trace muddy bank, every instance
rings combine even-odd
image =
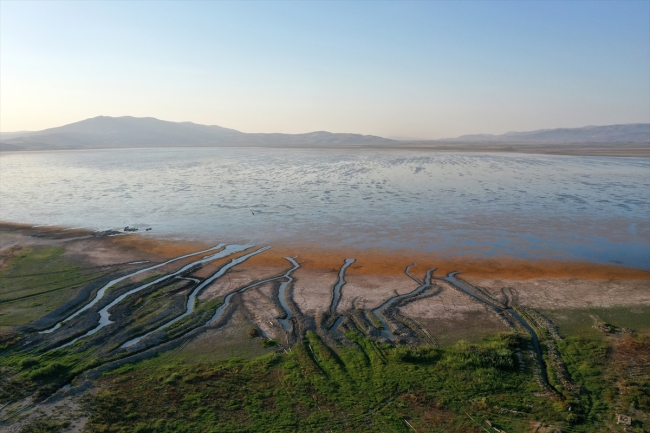
[[[271,252],[251,259],[247,265],[285,268],[285,257],[300,256],[301,268],[308,269],[338,272],[345,257],[355,257],[355,261],[346,271],[346,275],[401,275],[405,267],[413,263],[418,264],[418,270],[425,266],[436,265],[439,275],[462,269],[463,276],[475,278],[499,278],[517,280],[527,280],[539,278],[627,279],[650,280],[650,272],[617,265],[565,260],[531,260],[509,257],[492,258],[465,256],[445,256],[435,253],[401,249],[394,250],[384,249],[324,248],[310,244],[291,243],[287,244],[274,244]],[[209,248],[214,243],[182,242],[161,238],[145,237],[137,233],[106,237],[94,237],[95,232],[84,230],[71,230],[59,227],[42,227],[0,222],[0,251],[14,244],[57,244],[74,239],[78,241],[64,244],[87,261],[103,265],[143,260],[159,261]],[[71,248],[78,243],[79,247]]]
[[[346,275],[401,275],[405,267],[414,263],[418,265],[413,271],[423,273],[426,267],[433,265],[437,268],[440,275],[462,269],[465,276],[477,278],[493,278],[497,277],[524,280],[539,278],[629,279],[650,280],[650,272],[617,265],[565,260],[530,260],[511,257],[489,258],[478,256],[449,256],[416,250],[360,249],[349,248],[343,249],[329,248],[325,249],[312,245],[295,244],[291,245],[275,244],[271,254],[258,257],[250,264],[274,266],[281,266],[284,257],[288,255],[298,255],[301,259],[303,268],[337,273],[344,257],[354,257],[356,261],[346,269]]]

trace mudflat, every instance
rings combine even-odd
[[[453,353],[473,345],[508,344],[518,362],[513,371],[532,379],[537,395],[558,402],[580,397],[580,375],[566,373],[573,367],[561,356],[565,339],[574,335],[597,337],[613,346],[626,337],[643,344],[650,331],[650,272],[626,267],[577,261],[532,261],[516,258],[447,257],[413,250],[325,249],[312,245],[235,245],[172,241],[131,234],[112,234],[2,223],[0,227],[0,320],[4,390],[1,417],[8,431],[17,431],[57,407],[60,419],[78,429],[98,430],[104,415],[96,411],[72,420],[60,414],[61,401],[77,407],[80,396],[99,396],[104,385],[119,393],[120,386],[101,376],[136,364],[155,369],[167,363],[217,363],[235,357],[245,360],[268,354],[293,363],[294,351],[308,350],[305,355],[326,371],[328,356],[338,356],[345,365],[348,354],[374,347],[387,363],[392,356],[425,356],[427,349]],[[465,425],[466,421],[456,417],[458,406],[448,414],[452,424]],[[518,335],[523,343],[503,343],[505,335]],[[549,425],[564,426],[574,422],[552,418]],[[427,426],[422,412],[412,421],[421,427]],[[502,425],[523,426],[521,421],[502,421]],[[337,285],[341,296],[333,303]],[[648,421],[642,411],[637,418]]]

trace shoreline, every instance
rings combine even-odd
[[[100,151],[111,150],[120,151],[134,149],[180,149],[203,148],[262,149],[326,150],[340,150],[405,151],[479,153],[510,153],[563,156],[623,157],[650,158],[650,143],[627,143],[613,144],[591,143],[534,144],[512,143],[487,143],[469,144],[413,142],[403,142],[402,144],[378,145],[321,145],[317,146],[297,145],[244,145],[186,146],[141,146],[41,149],[22,149],[0,148],[0,155],[14,154],[19,153],[73,151]]]
[[[507,256],[502,257],[454,256],[408,249],[360,249],[321,247],[311,244],[270,244],[271,249],[264,254],[252,258],[247,262],[252,266],[286,268],[286,257],[297,257],[304,268],[327,271],[337,271],[345,259],[353,258],[357,261],[348,268],[349,275],[380,275],[393,276],[403,274],[405,267],[415,263],[414,272],[424,271],[433,267],[437,268],[436,274],[440,276],[456,271],[467,277],[512,280],[551,279],[568,279],[577,278],[591,280],[650,280],[650,271],[619,265],[575,260],[543,259],[534,260]],[[214,246],[203,242],[166,239],[162,236],[145,237],[136,232],[110,236],[96,236],[97,232],[86,229],[34,225],[0,221],[0,231],[20,232],[28,238],[68,241],[85,238],[96,238],[104,249],[126,250],[149,257],[169,258]],[[1,244],[0,249],[6,249]]]

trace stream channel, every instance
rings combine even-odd
[[[220,319],[226,309],[230,304],[231,298],[238,293],[242,293],[249,289],[271,281],[274,281],[279,279],[288,277],[293,271],[300,265],[292,259],[287,258],[294,266],[290,269],[284,274],[280,276],[274,277],[253,283],[227,295],[224,299],[223,304],[219,306],[210,320],[203,326],[207,326],[211,325]]]
[[[406,275],[413,279],[420,284],[417,288],[410,292],[405,294],[395,296],[389,299],[379,306],[371,311],[374,316],[381,322],[383,329],[380,329],[381,335],[390,341],[394,341],[396,338],[382,313],[386,308],[396,301],[411,297],[416,296],[423,292],[427,288],[431,287],[431,275],[435,268],[428,270],[424,282],[422,282],[410,275],[409,270],[413,265],[408,265],[405,270]]]
[[[286,314],[286,317],[278,320],[285,332],[290,332],[292,329],[292,325],[290,321],[293,316],[291,311],[287,303],[286,298],[286,290],[289,285],[293,281],[293,277],[291,275],[295,270],[299,268],[299,264],[295,260],[295,258],[285,257],[285,259],[292,263],[293,267],[282,276],[287,279],[280,284],[279,290],[278,299],[280,303]]]
[[[538,337],[534,330],[513,308],[509,307],[504,308],[494,303],[479,295],[469,288],[454,276],[460,273],[459,271],[455,271],[440,279],[446,281],[467,294],[489,306],[498,313],[505,311],[509,313],[530,333],[535,351],[538,363],[540,367],[542,379],[549,387],[553,388],[548,379],[546,368],[542,355],[542,353]]]
[[[139,274],[158,268],[182,259],[223,248],[226,244],[220,244],[211,248],[193,253],[177,257],[156,265],[138,270],[134,272],[110,281],[99,290],[92,301],[74,313],[59,322],[54,326],[38,333],[43,334],[50,333],[60,328],[62,324],[68,321],[89,309],[102,299],[108,289],[114,285],[124,280]],[[133,264],[140,263],[138,262],[134,262]]]
[[[350,258],[344,260],[344,263],[340,269],[338,276],[338,280],[333,289],[333,293],[332,300],[330,308],[330,315],[336,315],[336,311],[338,304],[340,300],[342,287],[347,283],[344,278],[346,269],[357,260]],[[330,330],[342,336],[344,335],[338,332],[338,328],[345,318],[343,316],[339,316],[333,325]]]
[[[242,263],[251,257],[269,249],[271,247],[264,247],[257,250],[237,258],[233,259],[227,264],[223,266],[216,272],[198,285],[191,293],[188,298],[186,306],[186,311],[182,314],[151,331],[143,335],[128,341],[121,346],[121,348],[126,348],[136,344],[150,335],[170,326],[188,316],[194,311],[197,297],[203,289],[211,284],[217,279],[224,275],[228,270],[237,265]]]
[[[110,319],[110,314],[109,310],[129,296],[154,285],[182,274],[196,266],[229,256],[231,254],[245,250],[251,247],[250,245],[228,245],[222,250],[214,254],[204,257],[201,259],[188,264],[173,273],[165,275],[143,285],[137,287],[121,295],[114,300],[99,311],[100,319],[98,325],[84,334],[52,350],[68,347],[81,339],[94,334],[103,328],[113,323]]]

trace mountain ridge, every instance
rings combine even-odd
[[[9,138],[2,137],[7,133],[0,133],[0,141],[4,150],[84,149],[100,148],[143,147],[246,145],[293,145],[298,144],[311,145],[389,144],[397,141],[377,136],[319,131],[301,134],[263,133],[246,133],[215,125],[204,125],[191,122],[169,122],[150,117],[140,118],[129,116],[118,117],[98,116],[58,127],[50,128],[44,130],[20,133],[8,133]]]
[[[171,122],[149,117],[124,116],[120,117],[98,116],[76,122],[39,131],[28,131],[0,133],[0,150],[6,151],[29,150],[67,150],[138,147],[201,147],[224,146],[324,146],[403,145],[407,144],[436,145],[445,143],[470,145],[502,143],[507,144],[555,144],[650,143],[650,123],[640,123],[548,129],[521,132],[511,131],[501,135],[485,134],[471,134],[453,138],[434,140],[408,140],[400,141],[372,135],[320,131],[298,134],[268,133],[247,133],[215,125],[204,125],[191,122]]]
[[[599,126],[592,125],[578,128],[565,128],[543,129],[531,131],[511,131],[500,135],[486,134],[473,134],[460,136],[456,138],[450,138],[435,141],[439,142],[461,142],[466,143],[470,142],[483,143],[524,143],[528,142],[540,144],[547,143],[650,143],[650,123],[630,123]]]

